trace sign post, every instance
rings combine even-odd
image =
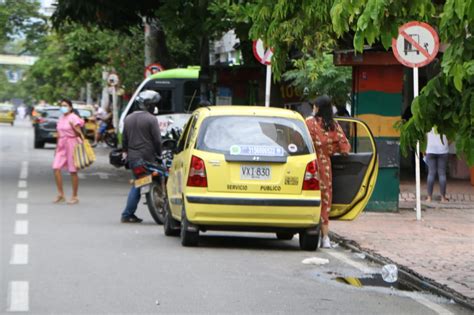
[[[165,70],[163,66],[161,64],[157,63],[153,63],[145,67],[144,76],[146,78],[151,75],[161,71]]]
[[[119,78],[117,74],[113,73],[111,73],[107,78],[107,82],[110,87],[109,89],[109,93],[112,94],[112,105],[113,121],[113,125],[116,130],[118,130],[118,113],[117,98],[116,87],[118,86],[119,82]]]
[[[419,87],[418,68],[429,64],[437,55],[439,48],[439,39],[435,30],[429,25],[425,23],[413,21],[405,24],[399,28],[399,34],[397,38],[392,40],[392,48],[394,55],[399,62],[404,65],[413,68],[413,82],[414,98],[418,97],[419,93]],[[416,216],[417,220],[421,220],[421,200],[420,177],[420,144],[417,140],[415,163],[416,189]]]
[[[253,41],[253,52],[255,57],[258,61],[266,66],[266,74],[265,97],[265,106],[268,107],[270,106],[271,84],[271,78],[272,74],[271,65],[271,59],[273,55],[273,49],[266,47],[261,39],[257,39],[259,40]]]

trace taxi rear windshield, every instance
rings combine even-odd
[[[302,155],[313,153],[313,148],[312,143],[304,122],[298,120],[286,118],[275,117],[241,116],[217,116],[206,118],[203,122],[198,139],[196,148],[203,151],[227,154],[273,155],[287,156]]]

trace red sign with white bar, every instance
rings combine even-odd
[[[394,55],[399,62],[406,66],[414,68],[417,67],[422,67],[430,63],[437,55],[439,48],[439,39],[435,30],[428,24],[421,22],[414,21],[405,24],[399,28],[399,34],[397,38],[392,40],[392,48]]]
[[[265,46],[262,40],[258,39],[259,40],[253,41],[253,52],[256,59],[261,63],[265,65],[270,65],[271,63],[271,59],[273,55],[273,49]]]

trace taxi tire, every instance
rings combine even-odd
[[[318,248],[320,239],[320,235],[319,230],[317,234],[310,234],[306,231],[299,233],[299,242],[300,248],[301,250],[310,251],[316,251]]]
[[[174,219],[171,215],[169,205],[167,200],[165,207],[166,207],[165,212],[163,225],[164,233],[167,236],[179,236],[180,234],[180,229],[176,227],[180,226],[179,225],[179,222]]]
[[[34,147],[35,149],[39,149],[44,148],[45,144],[45,142],[41,141],[39,141],[35,140],[34,143]]]
[[[187,247],[194,247],[198,245],[199,239],[199,230],[195,231],[189,231],[188,228],[189,223],[187,220],[185,211],[183,208],[182,212],[181,221],[180,227],[181,225],[180,232],[181,242],[182,246]]]
[[[277,239],[282,240],[292,240],[294,235],[293,233],[283,232],[278,232],[276,233]]]

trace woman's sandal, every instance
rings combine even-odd
[[[60,195],[58,195],[54,201],[52,202],[56,204],[61,203],[66,201],[65,197]]]
[[[70,198],[72,199],[68,201],[67,204],[72,205],[77,204],[79,203],[79,199],[76,197],[72,198]]]

